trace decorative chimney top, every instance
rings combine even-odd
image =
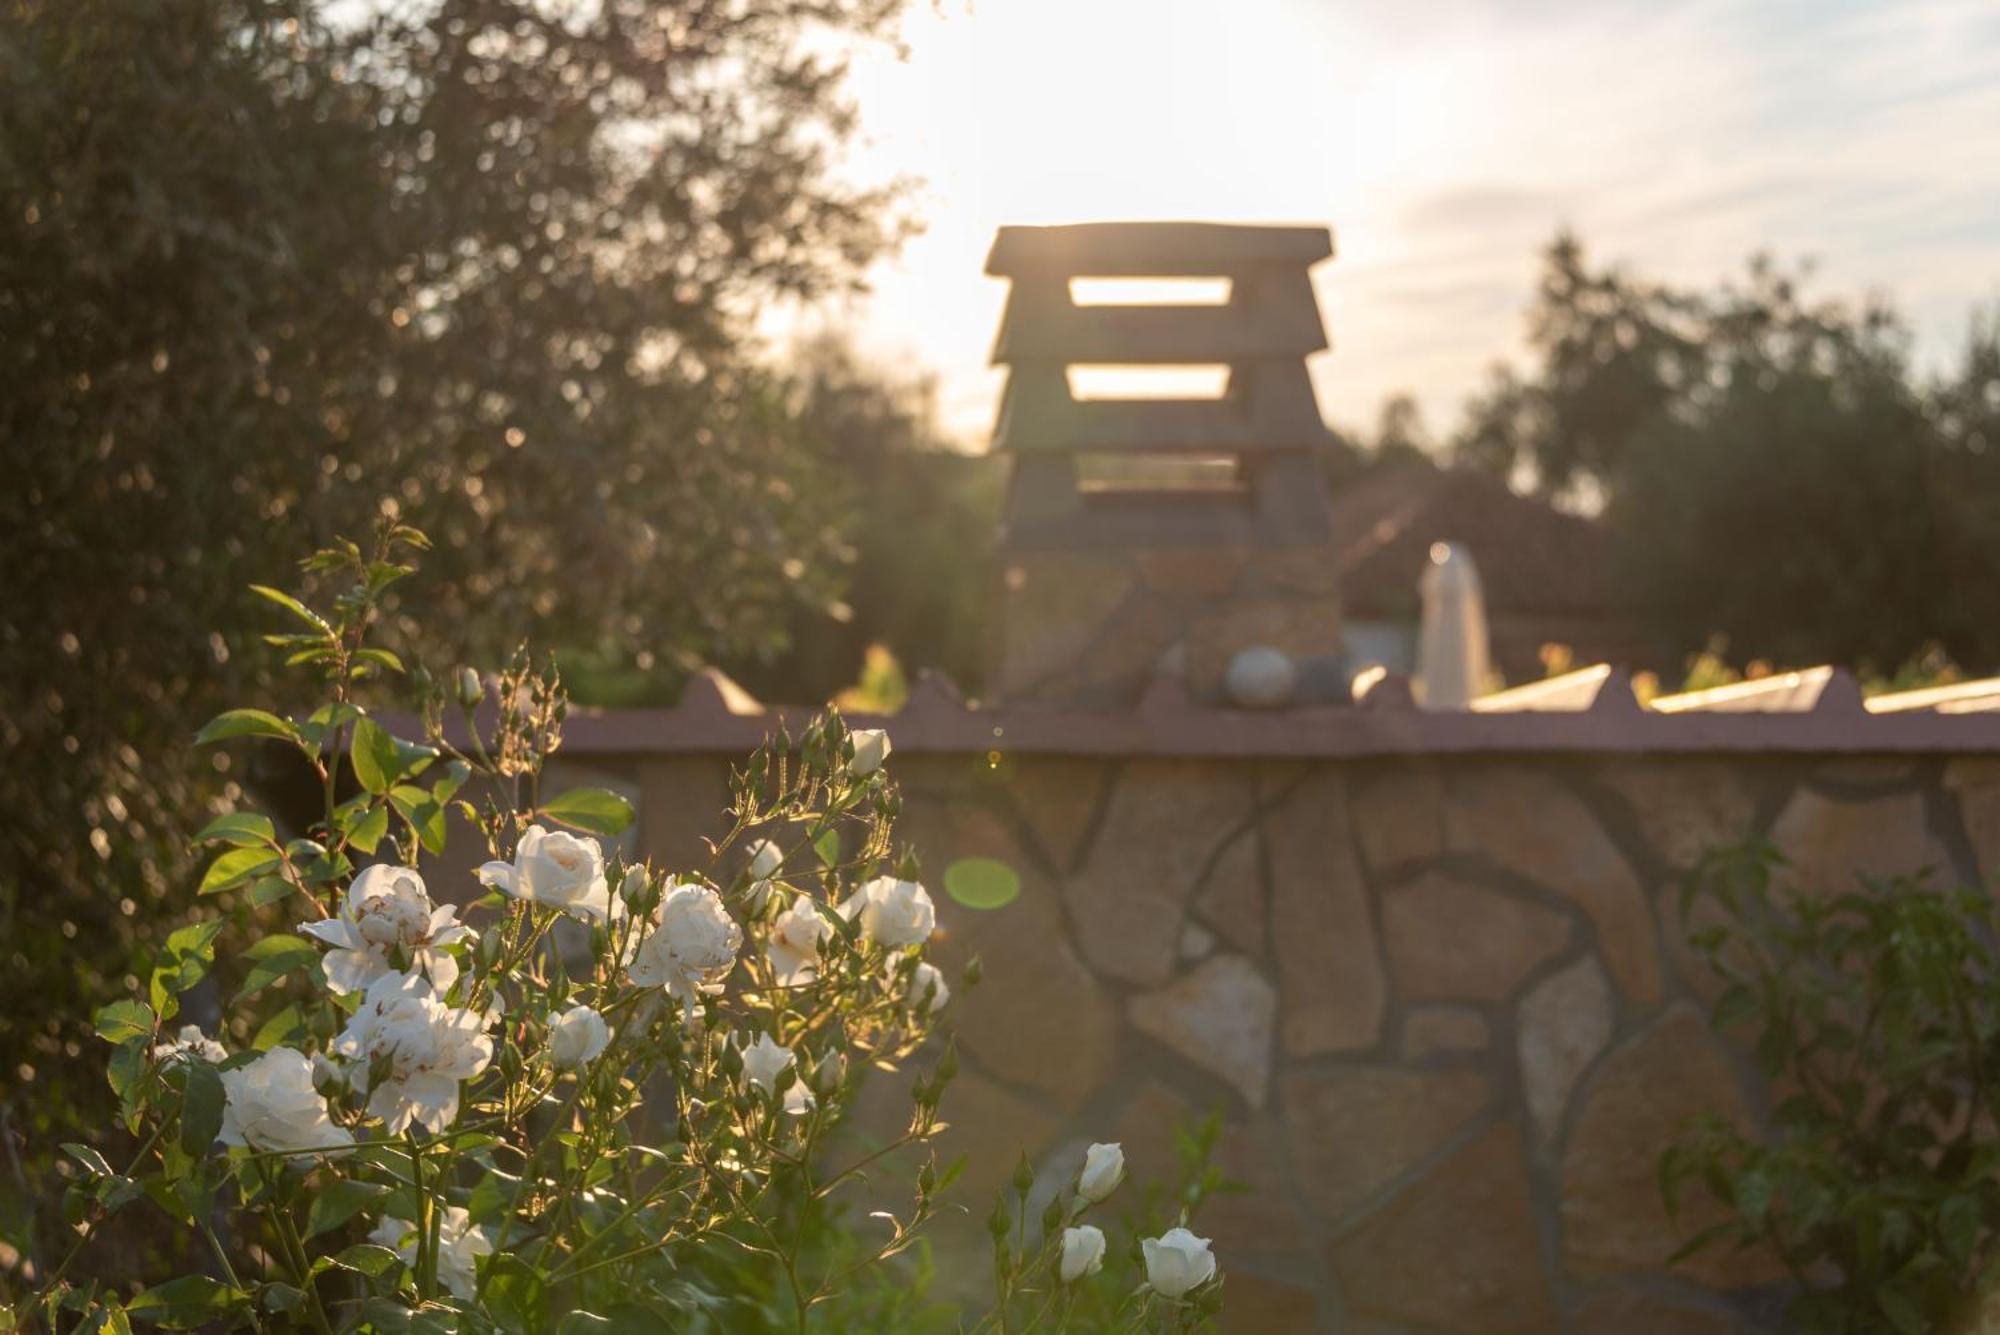
[[[1000,230],[986,270],[1013,282],[992,360],[1010,369],[993,445],[1012,456],[1013,468],[1001,541],[1001,629],[990,689],[999,698],[1109,704],[1134,703],[1156,672],[1181,672],[1196,699],[1220,701],[1229,661],[1248,648],[1276,649],[1296,665],[1299,702],[1345,698],[1332,530],[1317,453],[1327,441],[1305,360],[1328,346],[1308,272],[1334,252],[1328,229],[1177,223],[1112,223]],[[1207,301],[1101,305],[1079,299],[1078,284],[1099,280],[1199,280],[1161,285],[1169,302],[1195,288]],[[1144,381],[1165,375],[1178,395],[1207,379],[1207,396],[1139,397],[1118,386],[1093,394],[1089,377]]]

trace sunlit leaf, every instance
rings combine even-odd
[[[605,835],[617,835],[626,829],[634,819],[634,808],[627,799],[611,791],[597,788],[577,788],[565,791],[542,805],[541,814],[556,822],[593,833]]]

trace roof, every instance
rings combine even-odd
[[[1345,615],[1351,618],[1405,619],[1419,612],[1418,582],[1434,542],[1453,542],[1469,550],[1479,571],[1489,613],[1611,617],[1616,609],[1609,581],[1610,537],[1600,523],[1512,492],[1504,483],[1475,471],[1395,464],[1333,493],[1332,516]]]

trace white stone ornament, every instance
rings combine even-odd
[[[1274,647],[1261,645],[1244,648],[1230,659],[1225,672],[1224,689],[1231,702],[1245,708],[1278,708],[1291,703],[1296,692],[1299,675],[1297,667],[1289,655]]]

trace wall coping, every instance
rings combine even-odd
[[[1025,704],[987,707],[965,700],[947,678],[922,673],[907,705],[894,715],[849,714],[851,726],[886,728],[898,752],[943,754],[1014,753],[1083,756],[1346,758],[1466,754],[1912,753],[2000,756],[2000,679],[1863,700],[1851,677],[1839,669],[1812,669],[1706,693],[1637,703],[1624,671],[1601,666],[1483,698],[1469,711],[1429,712],[1411,705],[1406,682],[1393,677],[1362,680],[1358,704],[1261,711],[1214,707],[1193,702],[1178,679],[1161,676],[1134,708],[1099,710]],[[570,710],[561,754],[573,759],[747,753],[781,722],[798,729],[816,710],[803,706],[764,706],[712,668],[696,677],[673,709]]]

